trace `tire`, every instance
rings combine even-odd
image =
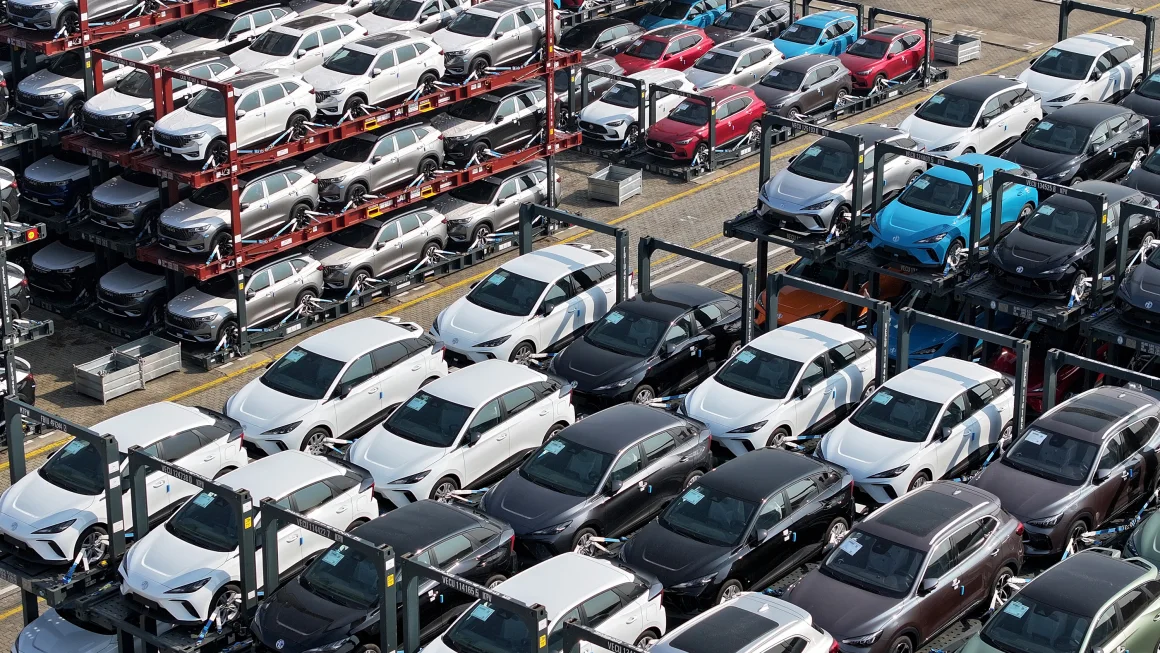
[[[212,158],[214,162],[215,166],[220,166],[225,164],[229,158],[229,149],[228,144],[225,139],[217,138],[211,141],[207,148],[205,162]]]
[[[835,107],[838,107],[848,102],[850,93],[848,89],[843,87],[838,90],[835,99]]]
[[[822,545],[824,550],[828,550],[836,546],[849,531],[849,525],[845,519],[839,517],[833,520],[828,527],[823,538]]]
[[[523,341],[518,344],[513,349],[509,357],[509,362],[522,362],[526,360],[528,356],[535,353],[535,345],[529,341]]]
[[[638,649],[648,650],[660,637],[659,633],[652,629],[648,629],[641,634],[636,640],[634,644]]]
[[[309,222],[307,212],[311,208],[306,202],[300,202],[293,207],[290,213],[289,219],[293,224],[295,230],[305,229]]]
[[[1034,213],[1035,209],[1035,205],[1031,202],[1027,202],[1021,209],[1017,217],[1017,223],[1020,223],[1029,217]]]
[[[453,492],[459,490],[459,485],[455,478],[449,476],[445,476],[437,481],[432,487],[429,498],[436,500],[440,500],[448,496]]]
[[[221,326],[218,331],[218,340],[220,341],[223,336],[226,336],[228,345],[231,342],[236,342],[239,331],[237,322],[233,320],[226,320]]]
[[[992,581],[992,604],[996,609],[1005,603],[1012,595],[1007,585],[1009,580],[1014,577],[1015,573],[1009,566],[1002,566],[996,573]]]
[[[372,276],[369,270],[365,268],[360,268],[352,274],[348,289],[356,287]]]
[[[774,430],[769,437],[766,444],[766,447],[772,448],[781,446],[791,435],[790,430],[783,426]]]
[[[429,377],[422,382],[419,387],[421,388],[436,380],[440,378],[441,377],[435,376],[431,377]]]
[[[431,92],[439,78],[439,76],[434,72],[428,71],[421,76],[417,84],[417,89],[420,89],[420,95],[426,94]]]
[[[754,121],[749,127],[748,131],[752,143],[756,144],[760,144],[761,134],[762,130],[760,122]]]
[[[134,126],[130,138],[130,144],[135,142],[140,138],[142,147],[152,147],[152,134],[154,125],[154,121],[149,119],[141,119]]]
[[[976,153],[976,151],[974,147],[969,147],[964,149],[963,154],[972,154]],[[909,638],[907,638],[908,640],[909,642]]]
[[[238,585],[230,583],[219,589],[210,603],[210,616],[217,611],[217,607],[221,604],[228,601],[230,597],[240,597],[240,590]],[[238,616],[239,609],[236,605],[233,609],[222,610],[223,617],[222,622],[231,621]]]
[[[886,76],[883,74],[878,74],[875,78],[870,88],[870,93],[871,95],[875,93],[884,91],[886,88]]]
[[[804,114],[799,106],[794,106],[789,109],[788,114],[788,118],[797,120],[804,116]]]
[[[656,398],[656,393],[654,388],[647,384],[641,384],[634,389],[631,400],[633,403],[644,404],[649,403]]]
[[[92,553],[85,556],[89,561],[90,567],[108,558],[109,552],[108,532],[106,526],[95,524],[84,530],[77,539],[72,555],[74,561],[84,548],[91,548]],[[98,543],[103,538],[104,544]]]
[[[1084,180],[1083,178],[1077,175],[1077,176],[1073,177],[1071,181],[1067,184],[1073,187],[1083,182]]]
[[[1036,127],[1039,122],[1039,119],[1031,119],[1025,127],[1024,133],[1028,133]]]
[[[62,28],[66,28],[66,32],[70,34],[79,32],[80,28],[80,17],[78,12],[74,10],[69,10],[62,13],[58,19],[57,24],[57,32]]]
[[[232,235],[225,231],[221,231],[211,240],[210,251],[217,249],[220,257],[230,256],[233,252],[233,242]]]
[[[919,170],[912,173],[908,180],[906,185],[908,186],[914,183],[918,179],[922,176],[923,172]]]
[[[1009,444],[1013,439],[1014,434],[1013,429],[1013,422],[1009,421],[1002,428],[999,439],[996,445],[1001,448],[1006,446],[1002,443],[1006,442]]]
[[[356,182],[349,187],[346,196],[346,203],[358,206],[365,203],[365,197],[368,192],[367,186],[364,183]]]
[[[866,384],[860,397],[860,401],[864,401],[870,397],[874,392],[877,388],[875,383],[872,381]]]
[[[489,67],[490,63],[486,57],[476,57],[472,59],[468,68],[468,75],[475,73],[477,78],[486,74],[486,68]]]
[[[920,471],[911,481],[907,489],[908,493],[916,490],[920,488],[931,481],[930,473],[925,471]]]
[[[381,653],[380,647],[374,644],[367,643],[359,645],[356,649],[354,649],[353,653]]]
[[[1077,519],[1070,524],[1067,531],[1067,536],[1065,542],[1065,550],[1068,543],[1078,540],[1079,536],[1090,529],[1085,519]]]
[[[442,249],[441,243],[437,241],[430,241],[424,245],[420,255],[420,262],[425,261],[429,264],[435,262],[438,256],[438,252]]]
[[[212,478],[213,480],[217,480],[223,476],[235,470],[236,468],[231,466],[227,466],[219,470]]]
[[[694,154],[693,158],[699,162],[700,164],[707,165],[710,154],[710,149],[707,143],[701,142],[703,143],[698,143],[694,150]]]
[[[914,644],[912,639],[907,635],[903,635],[894,639],[887,650],[887,653],[914,653]]]
[[[688,488],[692,485],[704,475],[704,472],[701,470],[695,470],[690,472],[683,482],[682,489]]]
[[[562,431],[567,425],[562,423],[557,423],[550,427],[544,435],[543,442],[546,443],[553,437]]]
[[[348,533],[358,527],[368,522],[367,518],[360,518],[351,522],[345,529]]]
[[[946,254],[944,258],[944,262],[948,262],[958,257],[960,253],[965,247],[965,243],[960,239],[956,238],[947,249]]]
[[[716,596],[715,605],[719,605],[734,598],[744,591],[742,583],[735,579],[731,579],[723,583]]]
[[[500,574],[495,574],[488,578],[484,584],[484,588],[492,589],[507,579],[504,575]]]
[[[1129,170],[1133,170],[1139,167],[1143,162],[1147,155],[1145,148],[1139,147],[1134,150],[1132,161]]]
[[[423,175],[426,179],[432,177],[439,166],[439,162],[437,158],[433,157],[425,157],[420,163],[417,170],[417,174]]]
[[[357,117],[359,112],[366,103],[366,100],[360,95],[353,95],[345,102],[340,118],[350,112],[351,117]]]
[[[572,540],[572,551],[576,552],[582,548],[588,539],[599,536],[597,531],[591,527],[586,527],[577,531]]]
[[[640,128],[638,124],[632,123],[627,127],[625,141],[628,145],[633,146],[639,142],[640,138]]]
[[[310,431],[303,439],[300,448],[303,452],[309,453],[315,455],[323,455],[326,450],[326,446],[323,440],[331,435],[325,428],[317,427]]]
[[[728,356],[731,358],[737,355],[741,351],[742,347],[742,343],[739,341],[735,341],[730,344],[728,352]]]
[[[292,131],[289,140],[298,140],[304,137],[306,133],[306,123],[308,120],[308,116],[301,113],[295,113],[289,118],[286,126],[288,130]]]
[[[492,230],[491,225],[485,222],[478,225],[473,232],[471,240],[471,247],[481,246],[486,244],[486,237],[492,234]]]
[[[486,141],[478,141],[471,146],[471,158],[476,158],[477,161],[482,159],[486,154],[485,150],[490,149],[490,144]]]
[[[305,289],[299,293],[295,301],[295,307],[301,306],[310,299],[316,299],[318,295],[313,289]],[[308,310],[308,308],[304,308],[304,312]]]

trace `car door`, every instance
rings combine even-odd
[[[653,502],[642,502],[641,511],[635,516],[638,522],[650,518],[673,498],[684,489],[686,479],[693,469],[686,453],[679,448],[676,436],[681,434],[680,426],[651,435],[644,439],[641,444],[649,488],[648,492],[653,496]]]
[[[424,71],[420,63],[415,61],[418,55],[414,44],[407,44],[396,48],[393,52],[396,64],[381,75],[387,88],[386,92],[381,95],[385,98],[395,98],[405,94],[414,89],[418,84],[418,78]]]
[[[346,367],[335,389],[336,401],[335,417],[339,431],[335,435],[340,436],[359,427],[382,409],[382,393],[376,377],[373,361],[370,353],[366,353],[357,358]]]
[[[817,357],[809,363],[803,367],[801,374],[790,395],[794,402],[793,409],[798,427],[797,432],[801,432],[820,421],[827,413],[827,408],[829,390],[825,387],[827,374],[827,354]]]
[[[372,256],[373,267],[375,276],[381,276],[398,267],[399,249],[395,245],[400,238],[398,221],[394,220],[386,224],[381,228],[374,245],[375,250]]]
[[[970,404],[965,391],[960,393],[945,406],[937,423],[934,436],[935,456],[939,466],[935,473],[935,479],[943,476],[966,458],[972,447],[972,443],[977,441],[977,433],[973,430],[974,422],[968,419],[971,414]]]
[[[414,373],[399,364],[412,353],[409,348],[401,342],[395,342],[378,347],[370,353],[374,369],[375,382],[378,386],[381,397],[381,414],[395,407],[413,395],[420,383],[411,383]]]
[[[402,217],[398,222],[401,236],[396,246],[397,257],[395,262],[399,266],[405,266],[409,269],[419,262],[426,240],[426,236],[417,214],[412,213]]]
[[[608,534],[618,534],[632,525],[634,517],[640,509],[640,505],[645,499],[648,484],[645,478],[643,454],[638,443],[625,448],[612,465],[601,489],[608,498],[600,509],[602,523],[606,524]]]
[[[285,131],[291,112],[291,105],[286,95],[285,90],[279,82],[262,88],[261,92],[265,121],[265,133],[270,137],[281,135]]]
[[[977,123],[979,131],[979,146],[978,151],[982,153],[990,152],[1002,144],[1005,138],[1005,133],[1001,118],[1002,113],[999,93],[988,99],[984,104]]]
[[[927,559],[927,565],[921,578],[918,590],[918,600],[909,613],[909,621],[924,625],[924,630],[917,639],[925,640],[941,630],[959,613],[970,605],[966,599],[963,583],[957,572],[958,562],[957,551],[954,545],[953,533],[945,535],[933,545]]]
[[[659,356],[660,360],[652,367],[649,373],[650,380],[645,381],[656,385],[656,389],[661,396],[678,392],[691,379],[695,378],[701,362],[701,345],[695,341],[696,333],[695,323],[691,313],[686,313],[671,324],[662,341]]]
[[[836,391],[835,408],[840,411],[844,412],[846,408],[851,407],[859,402],[866,385],[866,381],[863,370],[856,363],[859,356],[858,350],[851,343],[842,343],[829,350],[828,354],[830,361],[832,372],[828,383],[832,384]]]
[[[270,318],[275,314],[276,302],[273,291],[270,270],[266,268],[255,273],[246,284],[246,298],[247,320],[248,324],[258,324]]]
[[[515,140],[520,135],[520,128],[518,116],[518,103],[515,95],[505,99],[497,109],[493,127],[489,130],[492,148],[499,149]]]
[[[278,555],[278,567],[281,573],[301,563],[302,557],[302,542],[303,530],[295,524],[279,524],[277,537]],[[295,510],[290,494],[274,502],[277,506],[287,510]],[[264,547],[265,543],[264,530],[262,535],[256,538],[259,547]],[[259,566],[263,563],[260,554],[256,562]]]
[[[294,309],[302,286],[299,279],[294,273],[293,267],[289,261],[281,261],[271,266],[270,271],[272,278],[272,289],[274,296],[273,317],[280,316]]]
[[[516,13],[517,30],[519,34],[520,49],[519,54],[520,57],[527,57],[536,51],[539,46],[539,35],[540,31],[537,24],[537,15],[532,7],[525,7]]]
[[[1087,160],[1083,163],[1078,176],[1089,178],[1101,178],[1115,167],[1114,143],[1111,132],[1111,120],[1105,120],[1097,125],[1092,131],[1087,149],[1088,155]]]
[[[233,51],[245,47],[256,36],[251,14],[235,19],[226,36],[227,46],[223,47],[222,51],[228,50]]]
[[[938,626],[939,630],[972,606],[988,599],[991,591],[990,582],[994,575],[994,567],[1002,561],[991,559],[990,554],[993,548],[987,546],[990,536],[998,526],[998,522],[991,516],[985,516],[969,523],[958,529],[951,535],[950,540],[954,550],[954,565],[947,575],[951,577],[951,589],[958,585],[958,598],[947,605],[937,616],[938,620],[930,623]],[[938,630],[932,630],[928,635],[932,635]]]
[[[395,50],[388,50],[378,55],[371,69],[371,77],[366,83],[365,88],[368,94],[368,101],[373,104],[395,97],[400,93],[399,70],[396,65]]]
[[[967,429],[975,432],[977,436],[971,444],[971,450],[967,456],[974,458],[991,447],[997,444],[1004,427],[1004,420],[996,394],[993,382],[982,382],[968,390],[967,394],[971,412]]]
[[[498,20],[493,32],[494,43],[490,49],[493,54],[493,65],[501,65],[519,56],[521,48],[520,41],[520,34],[517,27],[516,11],[511,11]]]
[[[474,414],[466,430],[465,435],[468,446],[464,454],[464,461],[466,476],[464,486],[469,486],[488,475],[507,460],[510,454],[510,434],[501,403],[498,397],[483,404]]]
[[[515,137],[522,140],[526,139],[540,130],[539,100],[544,99],[547,95],[539,91],[529,91],[516,96],[517,110],[515,119],[519,121]]]
[[[620,641],[635,641],[642,631],[643,616],[640,604],[636,602],[627,602],[613,589],[608,589],[582,603],[583,622],[586,626]],[[602,647],[588,646],[587,649],[593,651],[604,651]]]
[[[237,121],[237,134],[239,145],[247,145],[275,135],[266,117],[266,108],[263,107],[259,88],[244,95],[235,103],[235,111],[239,113],[244,112]]]
[[[829,101],[827,97],[825,85],[821,83],[824,78],[823,73],[828,67],[822,64],[808,72],[803,79],[803,90],[800,95],[797,103],[805,113],[811,113],[827,105]]]
[[[394,154],[388,157],[389,165],[387,170],[391,184],[409,182],[415,177],[420,157],[422,153],[416,145],[417,141],[412,130],[406,129],[394,133],[392,137],[394,141]]]
[[[518,219],[521,193],[524,189],[520,175],[509,179],[502,184],[497,194],[495,207],[492,213],[493,226],[497,232],[507,225],[514,224]]]
[[[504,394],[501,398],[509,429],[509,459],[523,456],[533,451],[541,446],[555,419],[550,402],[542,401],[542,397],[538,395],[535,388],[529,385],[514,389]]]
[[[586,312],[581,318],[581,322],[585,325],[592,323],[608,312],[614,302],[615,283],[604,283],[612,279],[615,273],[615,265],[611,263],[600,263],[586,268],[574,274],[574,280],[587,296],[584,307]]]
[[[1132,114],[1121,114],[1111,118],[1107,121],[1109,135],[1109,139],[1106,145],[1111,151],[1111,160],[1108,169],[1098,173],[1100,177],[1107,179],[1114,179],[1126,173],[1133,160],[1134,142],[1128,129],[1128,117]]]
[[[344,500],[335,498],[332,488],[326,482],[320,480],[297,490],[290,496],[291,504],[296,512],[336,528],[345,528],[351,521],[351,505],[349,494]],[[303,558],[332,544],[328,538],[305,529],[300,529],[299,557]],[[285,569],[285,562],[281,566]]]
[[[537,308],[537,325],[540,342],[545,347],[562,339],[574,330],[579,319],[575,284],[571,276],[563,276],[550,286]]]
[[[1145,498],[1150,488],[1148,483],[1149,473],[1146,457],[1151,452],[1144,448],[1156,430],[1157,422],[1156,418],[1146,418],[1127,425],[1121,432],[1125,449],[1129,452],[1124,464],[1128,476],[1123,494],[1124,499],[1117,507],[1117,513],[1128,510]]]
[[[262,180],[265,190],[265,208],[261,213],[260,230],[264,232],[282,228],[288,219],[297,196],[292,194],[290,184],[284,173],[276,173],[268,176]]]
[[[367,174],[369,187],[372,192],[384,189],[402,178],[395,139],[393,135],[384,135],[378,139],[371,153],[370,159],[371,165]]]
[[[1125,626],[1121,631],[1107,641],[1104,651],[1143,651],[1152,650],[1156,644],[1156,631],[1153,624],[1160,620],[1160,581],[1150,580],[1134,588],[1117,600],[1115,605]]]
[[[732,572],[743,578],[746,585],[751,585],[773,574],[776,568],[780,567],[792,557],[792,552],[796,544],[796,538],[791,534],[787,538],[784,532],[790,522],[790,511],[784,492],[779,490],[765,499],[760,508],[751,530],[747,533],[741,554],[734,564]]]

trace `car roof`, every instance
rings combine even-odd
[[[300,162],[292,160],[282,162],[253,171],[245,173],[239,176],[240,184],[241,189],[257,180],[263,179],[274,174],[296,170],[308,174],[304,167]]]
[[[762,448],[725,462],[701,478],[699,482],[736,498],[758,502],[796,480],[829,467],[823,461],[798,453],[776,448]]]
[[[534,81],[523,81],[504,86],[503,88],[494,89],[479,97],[487,99],[494,102],[499,102],[508,97],[531,90],[540,89],[544,88],[544,84]]]
[[[977,75],[954,82],[940,91],[968,99],[983,101],[999,92],[1023,85],[1019,80],[998,75]]]
[[[116,437],[119,451],[126,452],[133,446],[148,446],[170,435],[196,426],[213,424],[215,420],[196,408],[186,406],[166,401],[151,404],[122,413],[92,426],[92,430],[100,434],[109,434]]]
[[[1020,169],[1020,165],[995,156],[973,153],[956,156],[951,160],[969,165],[977,165],[982,167],[984,179],[992,177],[996,170],[1013,170]],[[966,184],[970,183],[966,172],[943,165],[930,167],[926,174],[939,178]]]
[[[270,9],[281,6],[280,3],[260,2],[254,4],[246,3],[241,3],[231,6],[216,9],[211,13],[227,16],[231,16],[235,17],[245,15],[265,9]]]
[[[925,485],[917,491],[911,491],[876,511],[854,527],[859,530],[887,539],[902,545],[921,550],[927,550],[939,535],[949,527],[961,522],[966,515],[982,514],[987,506],[998,506],[998,499],[989,493],[974,486],[950,481],[937,481]]]
[[[647,69],[628,75],[629,78],[639,80],[650,83],[658,83],[674,79],[687,79],[684,72],[670,69],[656,68],[654,69]]]
[[[880,141],[896,138],[906,134],[898,129],[890,126],[870,123],[852,125],[839,130],[841,133],[854,136],[861,136],[867,148],[872,148],[874,144]],[[831,137],[827,137],[832,141],[843,142]]]
[[[260,71],[254,71],[230,77],[226,82],[235,89],[244,89],[254,85],[274,80],[279,79],[279,75],[270,72]]]
[[[861,334],[846,327],[827,321],[814,318],[806,318],[768,332],[751,341],[748,346],[798,362],[808,362],[841,343],[864,338]]]
[[[314,335],[299,343],[300,347],[314,353],[330,358],[342,361],[348,361],[364,353],[370,348],[382,346],[409,337],[413,337],[419,334],[409,328],[384,319],[368,317],[335,326],[321,333]]]
[[[729,10],[734,12],[751,13],[756,13],[764,9],[775,6],[789,4],[784,0],[750,0],[746,2],[732,6]]]
[[[670,40],[691,32],[699,32],[698,28],[688,25],[680,24],[666,26],[652,30],[640,36],[643,38],[654,37],[657,39]]]
[[[217,479],[217,483],[239,490],[244,489],[248,491],[255,502],[267,498],[280,499],[305,486],[321,480],[342,474],[343,470],[335,463],[324,458],[296,450],[286,450],[258,459]]]
[[[1062,107],[1050,114],[1051,121],[1073,124],[1089,127],[1093,127],[1103,121],[1120,114],[1133,113],[1131,109],[1110,103],[1085,101]]]
[[[275,29],[304,31],[317,26],[340,21],[339,17],[329,14],[318,14],[316,15],[302,16],[282,24],[274,26]]]
[[[595,413],[566,427],[559,435],[584,446],[606,453],[618,453],[629,445],[647,436],[669,428],[686,425],[686,421],[672,413],[658,408],[632,403],[622,403]]]
[[[814,26],[824,26],[841,19],[856,19],[856,16],[847,12],[839,11],[826,11],[801,17],[797,22],[805,25]]]
[[[544,380],[545,376],[521,364],[495,359],[490,359],[457,370],[449,375],[439,378],[424,386],[424,390],[436,396],[458,404],[475,407],[480,405],[501,393],[535,382]]]
[[[442,502],[426,499],[406,504],[360,526],[351,533],[378,546],[389,545],[397,556],[417,552],[451,535],[480,524],[482,520],[472,513]]]
[[[921,31],[919,27],[900,25],[885,25],[887,26],[878,27],[861,35],[865,37],[885,37],[885,40],[893,40],[895,37],[909,33]]]
[[[216,60],[220,60],[228,66],[234,65],[228,56],[216,51],[208,50],[199,50],[168,55],[150,63],[164,68],[177,69],[195,64],[210,62]]]
[[[1105,551],[1081,551],[1052,566],[1033,579],[1019,594],[1084,617],[1094,618],[1101,612],[1105,605],[1123,591],[1148,577],[1154,577],[1155,572],[1139,560],[1112,557]]]
[[[770,45],[769,41],[746,36],[742,36],[722,43],[713,47],[713,51],[721,51],[733,53],[739,53],[748,49],[764,45]]]
[[[611,27],[626,24],[636,24],[626,19],[614,17],[603,17],[585,21],[569,28],[567,31],[576,30],[580,32],[600,32]]]
[[[607,252],[571,244],[562,244],[544,248],[516,258],[500,266],[503,269],[525,277],[550,283],[567,274],[609,260]]]
[[[841,63],[838,58],[830,55],[812,54],[807,54],[790,58],[777,65],[777,69],[799,72],[807,72],[813,68],[824,63]]]
[[[399,43],[416,37],[410,31],[389,31],[384,33],[363,37],[347,45],[356,45],[375,50],[385,46]]]
[[[498,15],[510,10],[522,7],[528,6],[533,3],[526,0],[486,0],[485,2],[469,7],[468,11],[490,13]]]
[[[750,88],[733,84],[729,84],[702,91],[701,95],[714,99],[719,103],[738,96],[745,95],[749,95],[753,93]]]
[[[1033,422],[1034,426],[1097,445],[1101,444],[1107,432],[1124,419],[1143,409],[1153,407],[1154,401],[1147,395],[1127,388],[1107,386],[1102,386],[1081,394],[1059,405]]]
[[[1074,36],[1058,42],[1053,47],[1061,50],[1083,54],[1098,55],[1110,49],[1133,43],[1132,39],[1104,33],[1092,33]]]
[[[975,363],[947,356],[942,356],[924,362],[890,378],[886,383],[885,387],[926,400],[942,403],[953,398],[965,390],[984,381],[1002,377],[999,373],[991,369]]]
[[[745,592],[726,604],[719,605],[672,631],[652,649],[660,653],[668,651],[690,653],[736,653],[758,647],[763,643],[783,639],[782,632],[789,630],[798,623],[811,624],[812,619],[808,612],[799,607],[782,600],[754,592]]]
[[[573,606],[577,597],[589,598],[599,593],[635,579],[632,573],[607,561],[600,560],[572,552],[566,552],[539,563],[504,581],[494,588],[496,592],[518,600],[528,605],[541,604],[545,609],[549,620],[555,620],[566,610]]]
[[[1142,194],[1141,190],[1131,188],[1118,184],[1110,182],[1095,180],[1088,180],[1090,181],[1081,182],[1072,186],[1078,190],[1105,195],[1110,206],[1133,197],[1136,197]],[[1089,203],[1079,200],[1086,206],[1090,206]]]
[[[617,305],[617,308],[626,308],[637,314],[664,320],[672,320],[691,309],[730,296],[707,287],[689,283],[667,283],[652,287],[647,293],[639,293],[634,297]]]

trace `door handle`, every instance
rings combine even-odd
[[[550,412],[546,409],[543,410],[539,412],[539,416],[545,416]]]
[[[379,387],[375,387],[370,389],[367,391],[367,394],[373,394],[379,391]]]
[[[695,353],[696,349],[696,345],[691,345],[689,349],[690,354],[691,353]]]
[[[298,539],[298,536],[292,536],[284,540],[284,542],[289,543],[291,543],[297,539]]]
[[[625,622],[626,624],[630,624],[634,623],[637,619],[637,616],[633,616],[629,617]]]
[[[416,365],[411,368],[412,371],[417,371],[421,369],[422,367],[422,365]]]
[[[203,461],[210,461],[214,459],[216,455],[211,454],[206,456],[203,459]]]
[[[341,506],[334,511],[337,513],[342,513],[346,511],[347,510],[347,506]]]
[[[692,456],[686,455],[683,456],[679,458],[679,463],[685,463],[689,461],[691,457]]]
[[[153,483],[151,487],[156,488],[158,488],[165,484],[165,480],[161,480]]]
[[[507,438],[507,434],[506,433],[500,435],[496,437],[496,442],[502,441]]]
[[[997,556],[1000,550],[1001,549],[997,548],[992,551],[988,554],[992,557]]]

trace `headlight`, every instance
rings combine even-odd
[[[316,90],[316,94],[321,97],[331,97],[336,96],[341,94],[345,90],[342,88],[336,88],[338,89],[322,90]]]
[[[878,631],[878,632],[867,635],[845,639],[840,642],[843,644],[860,647],[868,647],[872,645],[880,638],[882,631]]]
[[[894,478],[898,476],[908,469],[909,463],[889,470],[872,475],[868,478],[879,478],[883,479],[888,478]]]
[[[911,353],[912,356],[916,355],[920,356],[927,355],[931,355],[937,353],[943,346],[939,344],[918,350]]]
[[[68,268],[57,269],[55,273],[62,274],[72,274],[78,271],[80,267],[70,267]]]
[[[140,207],[144,203],[140,201],[136,201],[138,202],[133,202],[128,204],[122,205],[122,208],[135,209]]]
[[[509,334],[504,336],[479,343],[473,346],[480,348],[491,348],[499,346],[511,338]]]
[[[460,57],[464,56],[469,52],[466,50],[460,50],[458,51],[449,51],[445,52],[445,55],[453,57]]]
[[[1068,264],[1049,270],[1043,272],[1040,274],[1044,275],[1063,274],[1069,271],[1072,265]]]
[[[195,140],[200,140],[206,136],[206,132],[197,132],[193,133],[185,134],[184,137],[189,138]]]
[[[133,293],[127,293],[128,297],[135,298],[141,298],[147,295],[150,291],[146,290]]]
[[[464,225],[470,222],[471,218],[464,218],[460,219],[447,219],[448,224]]]
[[[301,420],[286,425],[265,431],[262,435],[281,435],[289,433],[298,428],[302,424]]]
[[[596,391],[609,390],[617,388],[621,388],[629,384],[633,379],[630,377],[617,382],[601,386],[594,389]]]
[[[33,534],[54,534],[61,533],[75,523],[75,519],[66,521],[34,531]]]
[[[1043,528],[1049,528],[1055,526],[1062,519],[1063,513],[1057,515],[1033,520],[1027,520],[1026,524],[1033,526]]]
[[[826,200],[812,204],[803,208],[802,211],[812,211],[819,210],[823,209],[833,203],[835,199],[831,198]]]
[[[692,142],[693,138],[689,138],[678,141],[676,141],[675,145],[686,145]]]
[[[1072,99],[1075,95],[1075,93],[1065,95],[1049,100],[1050,103],[1066,102]]]
[[[606,126],[611,127],[617,127],[622,126],[625,122],[625,120],[621,119],[623,120],[617,120],[606,123]]]
[[[319,183],[323,185],[340,184],[345,178],[345,176],[338,176],[340,177],[326,178],[320,178]]]
[[[207,224],[203,224],[192,227],[192,230],[198,233],[203,233],[211,229],[213,225]]]
[[[49,97],[56,98],[60,98],[70,94],[68,90],[58,90],[56,91],[50,91],[43,94],[44,96]]]
[[[425,470],[425,471],[405,477],[394,480],[389,483],[391,485],[407,485],[420,482],[430,474],[431,470]]]
[[[532,532],[531,535],[555,535],[560,533],[567,529],[572,524],[572,519],[549,527]]]
[[[941,233],[925,238],[916,241],[916,243],[936,243],[942,240],[947,236],[949,232],[941,232]]]
[[[167,591],[166,594],[186,594],[196,592],[205,586],[211,579],[209,577],[172,589]]]
[[[350,267],[353,264],[350,262],[340,264],[324,266],[324,272],[336,272],[344,270]]]
[[[135,113],[130,111],[131,112],[126,112],[118,113],[114,115],[106,116],[106,118],[114,120],[128,120],[132,118],[136,115]]]
[[[687,589],[706,586],[712,582],[716,576],[716,574],[712,574],[707,576],[683,583],[677,584],[672,586],[673,589]]]
[[[729,431],[729,433],[752,433],[757,431],[767,424],[767,419],[759,422],[755,423]]]
[[[948,144],[934,148],[930,150],[932,153],[945,152],[952,150],[958,146],[960,142],[953,142]]]
[[[309,649],[303,652],[305,653],[327,653],[338,650],[347,645],[351,638],[347,637],[326,645],[319,647]]]
[[[866,69],[868,70],[859,71],[853,74],[860,76],[862,76],[869,75],[872,71],[872,69]]]

